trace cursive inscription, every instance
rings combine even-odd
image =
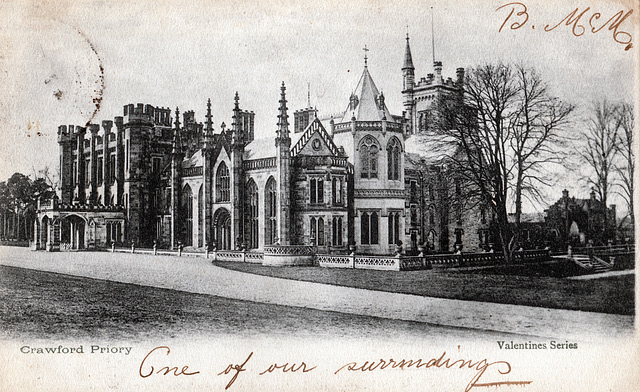
[[[166,350],[166,355],[168,356],[170,352],[170,348],[166,346],[158,346],[150,351],[144,358],[141,363],[139,369],[139,375],[143,378],[149,377],[154,374],[158,374],[167,375],[171,373],[175,376],[183,375],[188,376],[194,375],[200,373],[199,371],[193,372],[188,372],[189,369],[188,366],[183,366],[181,370],[177,370],[180,368],[177,366],[167,366],[163,367],[156,371],[153,365],[147,364],[147,360],[150,364],[152,362],[149,358],[151,354],[157,351],[160,352]]]
[[[511,366],[509,362],[503,361],[488,362],[487,358],[480,361],[465,360],[461,359],[453,361],[444,353],[438,358],[433,358],[425,362],[422,359],[412,360],[403,359],[398,361],[392,359],[386,360],[382,359],[360,363],[356,362],[350,362],[337,369],[333,374],[338,374],[341,370],[352,371],[370,372],[384,370],[387,368],[404,370],[411,368],[418,369],[441,368],[443,367],[448,369],[456,367],[460,369],[474,369],[477,371],[465,389],[465,392],[469,392],[473,387],[489,387],[503,385],[527,385],[532,383],[532,381],[504,381],[485,383],[479,383],[480,379],[489,368],[494,366],[499,374],[504,375],[511,372]]]
[[[591,7],[587,7],[582,10],[578,7],[569,13],[555,25],[546,23],[542,31],[549,32],[563,26],[569,27],[572,34],[577,37],[583,36],[586,32],[590,32],[595,35],[606,28],[611,32],[614,41],[624,46],[625,51],[630,50],[633,46],[632,42],[633,38],[631,34],[621,28],[621,24],[633,14],[633,8],[627,11],[621,10],[612,15],[605,16],[600,12],[592,10]],[[518,2],[511,2],[498,7],[495,11],[508,10],[509,12],[498,31],[501,33],[507,24],[510,30],[517,30],[530,23],[532,29],[535,29],[535,24],[530,21],[530,12],[528,7],[524,3]]]
[[[484,378],[510,374],[513,366],[508,362],[501,360],[491,362],[485,358],[480,360],[466,359],[452,359],[445,350],[439,357],[435,356],[428,360],[418,359],[405,359],[395,360],[391,358],[360,362],[361,361],[353,361],[346,363],[335,370],[334,376],[350,372],[369,373],[373,372],[398,370],[449,369],[474,372],[464,391],[468,392],[475,388],[485,388],[501,386],[525,386],[530,384],[534,381],[492,380],[488,381]],[[158,369],[158,363],[172,352],[168,346],[159,346],[149,351],[140,364],[139,369],[139,374],[143,379],[155,375],[189,376],[201,373],[198,371],[190,371],[188,366],[165,366]],[[289,362],[282,364],[273,362],[257,375],[262,376],[280,374],[304,374],[314,371],[318,366],[311,366],[304,362]],[[251,352],[241,364],[231,363],[216,376],[231,375],[225,387],[227,391],[235,382],[240,374],[250,369],[247,365],[255,352]]]
[[[284,365],[279,365],[275,363],[271,365],[264,371],[258,374],[263,375],[267,373],[271,373],[276,370],[281,369],[283,373],[291,372],[294,373],[302,370],[302,373],[306,373],[316,369],[317,366],[315,366],[308,368],[305,362],[301,362],[301,364],[296,366],[295,362],[294,364],[285,363]]]
[[[226,369],[218,374],[218,375],[227,374],[231,373],[232,371],[236,371],[235,372],[225,388],[225,390],[231,387],[237,378],[240,372],[245,371],[247,371],[246,370],[245,366],[253,354],[253,352],[251,352],[247,358],[241,365],[233,364],[228,365]]]

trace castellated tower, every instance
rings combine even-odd
[[[74,128],[73,124],[68,127],[65,125],[60,125],[58,128],[58,138],[60,162],[60,200],[62,204],[71,204],[73,199],[74,179],[74,163],[73,150],[74,140],[73,138]]]
[[[436,131],[439,117],[439,104],[440,100],[454,101],[454,105],[461,105],[464,88],[464,68],[457,68],[455,81],[451,78],[444,79],[442,75],[442,62],[434,60],[433,67],[434,73],[430,73],[416,82],[414,73],[415,69],[413,64],[408,34],[407,34],[404,60],[402,68],[403,78],[403,86],[402,91],[403,97],[405,128],[405,134],[409,135],[429,131]]]

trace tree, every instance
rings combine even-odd
[[[603,239],[607,240],[610,236],[609,229],[609,220],[607,207],[609,194],[612,188],[616,154],[618,150],[619,136],[622,121],[618,106],[607,101],[603,100],[594,103],[592,116],[589,120],[586,128],[582,133],[585,143],[580,153],[581,157],[593,172],[584,177],[587,183],[591,185],[603,207]]]
[[[624,218],[629,218],[632,224],[634,223],[633,194],[635,162],[635,158],[633,142],[634,122],[633,105],[626,103],[618,105],[617,115],[620,122],[620,129],[616,145],[616,149],[620,159],[616,165],[615,170],[618,174],[620,178],[620,184],[621,191],[618,192],[625,201],[628,211],[628,215]]]
[[[515,82],[512,68],[503,64],[485,65],[471,69],[466,73],[464,97],[457,105],[452,105],[450,101],[440,100],[439,114],[441,121],[436,132],[433,136],[445,145],[455,144],[458,152],[450,157],[451,170],[460,182],[459,188],[465,191],[462,198],[490,206],[495,218],[496,230],[505,260],[509,260],[511,255],[510,244],[512,236],[508,221],[507,208],[507,201],[510,177],[509,142],[513,137],[508,118],[515,109],[519,88]]]
[[[0,207],[2,210],[5,227],[13,234],[9,237],[20,240],[30,238],[32,233],[31,229],[36,214],[38,198],[46,199],[51,198],[54,194],[53,190],[44,178],[37,178],[33,181],[28,177],[20,173],[14,173],[7,182],[0,183]],[[8,217],[12,220],[10,229],[7,225]]]
[[[540,202],[543,198],[541,191],[541,186],[551,186],[553,182],[549,170],[549,166],[563,164],[566,157],[566,149],[569,139],[564,131],[564,127],[568,124],[575,106],[561,101],[549,93],[548,87],[536,70],[519,65],[515,69],[515,78],[518,86],[517,107],[510,119],[510,126],[512,130],[510,144],[514,176],[512,191],[515,202],[515,228],[516,242],[520,242],[521,234],[521,221],[523,198],[527,198],[533,202]]]
[[[463,180],[464,198],[489,207],[494,215],[494,226],[505,261],[511,260],[513,251],[519,246],[518,239],[523,198],[540,199],[539,187],[551,184],[548,165],[562,163],[562,155],[556,151],[564,145],[564,127],[568,124],[574,106],[561,101],[549,93],[547,86],[535,70],[521,66],[502,64],[489,64],[470,69],[466,74],[464,93],[457,105],[449,99],[440,101],[438,112],[441,122],[432,136],[442,143],[457,146],[457,153],[452,156],[450,166],[456,177]],[[515,233],[509,222],[507,211],[511,198],[515,199],[516,211],[516,228]]]

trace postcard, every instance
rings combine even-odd
[[[207,0],[127,1],[8,0],[0,5],[0,387],[4,391],[166,390],[251,391],[634,391],[639,383],[634,202],[638,141],[638,3],[626,1],[380,0],[259,1]]]

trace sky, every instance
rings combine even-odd
[[[213,122],[218,133],[222,121],[230,126],[234,93],[239,92],[241,108],[256,112],[256,137],[275,135],[280,84],[285,81],[290,112],[307,106],[308,99],[323,115],[343,111],[362,72],[366,44],[370,74],[383,94],[392,113],[402,114],[402,67],[407,31],[410,39],[417,79],[432,71],[432,57],[443,62],[443,76],[455,78],[456,67],[468,68],[487,63],[506,62],[521,63],[536,68],[559,98],[579,105],[570,133],[578,132],[589,115],[589,106],[597,100],[636,102],[634,77],[638,56],[637,48],[626,51],[607,27],[596,33],[573,34],[572,26],[562,25],[546,33],[544,25],[555,26],[574,10],[585,11],[582,20],[586,25],[595,11],[601,15],[593,21],[600,25],[620,11],[628,12],[635,3],[563,1],[547,2],[526,1],[528,21],[516,31],[508,27],[524,18],[515,16],[523,7],[515,4],[497,9],[510,1],[391,1],[367,0],[335,1],[186,1],[54,0],[46,1],[5,0],[0,6],[0,180],[17,171],[29,174],[46,166],[58,169],[57,125],[96,123],[122,114],[122,106],[134,102],[195,111],[197,121],[203,122],[208,97],[212,100]],[[617,39],[624,41],[628,32],[636,45],[639,9],[617,27]],[[573,172],[565,183],[550,190],[550,201],[559,198],[563,185],[574,192],[586,192]],[[502,30],[498,31],[514,6],[516,10]],[[101,99],[97,113],[95,99]],[[432,53],[432,14],[434,44]]]

